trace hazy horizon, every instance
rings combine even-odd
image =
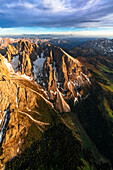
[[[0,34],[0,37],[6,38],[7,37],[11,38],[12,37],[18,37],[31,36],[35,36],[33,37],[38,36],[44,36],[48,37],[50,36],[54,37],[54,36],[56,37],[61,36],[61,38],[67,38],[65,37],[70,38],[104,38],[113,39],[113,35],[104,35],[100,34],[102,35],[94,34],[88,34],[88,32],[82,33],[83,34],[79,33],[80,34],[72,33],[67,33],[63,32],[61,33],[55,32],[51,33],[53,32],[47,33],[48,32],[38,33],[34,33],[30,32],[32,33],[26,33],[14,34],[16,33],[8,34]]]

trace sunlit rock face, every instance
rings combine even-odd
[[[60,48],[54,46],[48,45],[42,48],[39,47],[36,43],[32,44],[29,42],[20,40],[15,48],[12,44],[7,47],[6,54],[4,60],[10,73],[12,74],[19,75],[22,77],[34,80],[40,87],[42,90],[46,98],[53,101],[55,107],[61,111],[59,112],[66,112],[71,110],[68,104],[69,100],[72,99],[75,105],[78,100],[78,99],[85,95],[84,94],[83,90],[85,85],[90,85],[91,83],[88,77],[88,72],[86,68],[76,59],[69,55],[64,51]],[[64,105],[68,105],[68,109]]]
[[[24,132],[22,131],[26,129],[26,133],[29,125],[30,125],[29,120],[24,117],[21,117],[20,113],[19,115],[19,111],[25,110],[29,110],[30,108],[34,108],[35,106],[36,99],[36,95],[17,81],[17,80],[12,79],[12,75],[16,74],[15,73],[15,72],[11,65],[6,58],[1,55],[0,56],[0,145],[2,142],[2,148],[4,148],[3,154],[2,157],[7,157],[8,161],[9,160],[13,157],[19,152],[19,148],[21,144],[21,140],[20,135]]]
[[[90,81],[88,77],[88,72],[86,68],[76,59],[66,53],[65,51],[58,47],[52,46],[48,44],[48,45],[42,48],[39,47],[36,43],[32,44],[30,42],[21,40],[17,43],[17,47],[15,48],[9,46],[6,51],[11,51],[10,54],[10,59],[8,60],[11,64],[13,68],[15,73],[18,73],[22,75],[31,77],[40,87],[43,91],[47,99],[53,100],[54,105],[62,112],[62,111],[66,111],[67,112],[67,108],[66,110],[60,107],[59,106],[58,101],[61,101],[57,99],[61,96],[68,105],[69,100],[73,98],[73,101],[75,105],[78,100],[78,99],[83,97],[84,95],[83,90],[85,85],[90,85]],[[58,90],[61,94],[62,95],[58,95]],[[71,110],[69,109],[68,109],[69,112]],[[60,104],[61,105],[62,101]]]
[[[21,152],[20,149],[22,144],[25,140],[21,137],[22,135],[26,136],[28,132],[28,128],[31,126],[31,121],[36,123],[39,130],[42,131],[44,130],[45,126],[49,126],[49,122],[42,122],[34,117],[32,116],[35,114],[41,115],[39,110],[37,113],[37,108],[41,109],[42,105],[41,102],[37,103],[39,100],[43,100],[50,108],[56,110],[60,112],[70,112],[71,108],[68,101],[72,100],[74,105],[87,94],[86,91],[84,95],[84,87],[89,86],[91,83],[88,77],[88,71],[78,60],[73,58],[60,48],[53,46],[48,45],[42,48],[38,47],[38,45],[20,41],[17,43],[17,47],[9,46],[7,48],[5,56],[0,55],[0,142],[2,146],[3,151],[2,156],[4,163],[8,160],[12,159],[16,155]]]

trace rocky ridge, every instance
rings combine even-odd
[[[3,152],[0,158],[4,163],[14,157],[18,153],[20,153],[20,147],[23,142],[20,136],[23,135],[27,135],[29,127],[32,121],[37,125],[39,131],[43,131],[45,127],[49,125],[49,122],[44,122],[39,119],[41,118],[36,119],[33,115],[36,114],[40,115],[40,111],[36,109],[42,107],[36,102],[40,99],[44,101],[50,108],[59,110],[61,112],[70,112],[69,100],[73,100],[75,105],[78,100],[83,98],[84,94],[83,90],[85,86],[89,86],[91,82],[88,77],[88,71],[78,60],[73,58],[60,48],[48,45],[43,48],[39,48],[37,44],[32,44],[28,42],[24,42],[20,40],[17,44],[16,49],[13,45],[9,45],[6,50],[6,54],[4,56],[0,55],[0,103],[1,116],[0,119],[0,144],[1,142]]]
[[[51,127],[56,130],[59,125],[55,119],[61,120],[64,124],[60,124],[61,129],[64,126],[65,128],[74,129],[74,134],[76,139],[81,142],[80,136],[78,135],[79,130],[75,133],[76,129],[80,129],[73,124],[65,121],[62,116],[66,112],[71,112],[71,108],[76,105],[80,102],[84,101],[90,96],[89,91],[89,87],[91,84],[90,75],[87,69],[79,60],[74,58],[68,54],[62,49],[54,46],[48,45],[44,47],[40,47],[35,43],[31,44],[30,42],[20,40],[15,48],[13,45],[9,45],[4,56],[0,55],[0,81],[1,99],[0,106],[1,112],[0,127],[0,140],[1,146],[0,151],[1,169],[6,162],[10,160],[17,155],[21,154],[23,146],[25,146],[23,150],[35,141],[35,138],[39,140],[42,133],[49,128],[51,132]],[[47,141],[48,137],[43,137],[43,141]],[[81,148],[82,152],[83,150],[82,146],[78,144]],[[24,141],[27,139],[27,142]],[[55,156],[56,158],[56,151]]]
[[[4,56],[0,55],[0,138],[1,152],[0,161],[1,159],[3,164],[4,163],[8,160],[12,159],[18,153],[20,153],[20,149],[21,145],[23,142],[21,138],[21,137],[24,133],[25,137],[27,135],[29,126],[31,126],[31,122],[33,121],[42,132],[46,125],[49,125],[49,123],[44,123],[34,118],[33,119],[33,114],[37,114],[39,113],[35,110],[40,106],[37,104],[37,100],[40,98],[45,101],[50,105],[48,101],[39,93],[37,91],[39,90],[37,85],[31,83],[33,85],[26,86],[26,84],[30,84],[31,81],[29,77],[16,74],[12,66]],[[2,168],[2,163],[1,166]]]
[[[53,101],[55,106],[56,105],[56,101],[60,101],[57,99],[59,95],[57,92],[60,91],[62,98],[61,100],[63,100],[68,103],[69,99],[73,98],[74,103],[75,103],[79,100],[77,99],[81,97],[85,94],[83,94],[84,85],[90,85],[90,81],[88,77],[89,75],[87,74],[89,74],[87,70],[78,60],[73,58],[60,48],[53,46],[47,45],[46,47],[40,48],[39,47],[36,43],[34,44],[29,43],[31,42],[24,41],[24,42],[20,40],[17,45],[18,54],[15,53],[15,48],[14,51],[14,56],[12,52],[11,59],[10,60],[7,54],[10,50],[9,46],[7,49],[6,56],[8,60],[12,65],[15,71],[16,72],[23,75],[33,78],[40,87],[45,94],[46,98]],[[65,111],[67,112],[67,108],[66,111],[63,106],[63,104],[61,108],[57,103],[57,108],[60,109],[60,112]]]
[[[113,55],[113,39],[99,38],[101,39],[97,39],[86,42],[79,46],[83,49],[89,49],[90,50],[90,54],[91,52],[94,56],[95,53],[97,53],[101,55],[106,55],[104,56],[108,55],[107,56]]]

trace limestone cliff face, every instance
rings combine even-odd
[[[62,94],[61,93],[57,88],[57,95],[56,106],[60,111],[61,112],[70,112],[71,110],[69,106],[65,101]]]
[[[66,89],[66,88],[68,81],[67,67],[65,61],[65,55],[63,55],[62,58],[61,64],[59,68],[59,82],[62,83],[63,88]]]
[[[38,54],[40,50],[39,46],[35,43],[33,44],[34,48],[34,49],[36,52]]]
[[[28,53],[27,55],[24,50],[23,52],[20,56],[19,68],[20,68],[22,74],[26,74],[27,76],[31,76],[31,70],[32,68],[31,61]]]
[[[91,82],[90,81],[88,77],[88,72],[86,68],[76,59],[75,59],[69,55],[64,51],[61,48],[48,46],[44,51],[44,56],[46,56],[46,59],[43,66],[43,76],[41,81],[45,83],[41,84],[39,80],[39,84],[42,85],[40,86],[47,90],[49,99],[54,100],[55,107],[56,106],[61,112],[64,111],[71,110],[69,109],[64,109],[67,108],[67,107],[65,102],[71,99],[72,97],[74,101],[74,105],[77,102],[79,97],[82,97],[83,93],[84,95],[83,88],[86,85],[90,85]],[[64,100],[64,104],[66,107],[63,107],[63,98]],[[62,93],[61,94],[61,95],[58,94]],[[61,106],[62,104],[62,108]]]
[[[60,48],[48,45],[40,49],[37,44],[32,44],[28,42],[19,41],[16,48],[11,46],[8,47],[5,57],[0,54],[0,138],[1,150],[3,151],[0,156],[0,159],[3,164],[14,157],[16,155],[21,152],[21,146],[25,139],[21,136],[27,136],[29,127],[30,127],[32,122],[36,123],[37,128],[41,131],[50,124],[47,122],[41,122],[39,117],[46,117],[46,113],[42,116],[40,113],[43,105],[47,105],[47,108],[57,109],[60,112],[70,112],[71,110],[69,105],[69,101],[73,99],[74,105],[84,94],[84,86],[89,85],[91,83],[89,79],[87,70],[78,60],[73,58]],[[37,114],[39,119],[37,121]]]
[[[18,54],[18,50],[12,45],[8,45],[7,49],[6,54],[7,57],[9,62],[11,61],[11,57]]]
[[[1,75],[0,73],[0,79],[3,80],[5,78],[9,78],[10,73],[8,67],[9,66],[5,64],[5,61],[8,61],[0,54],[0,71]],[[7,63],[8,63],[9,62],[7,62]]]
[[[11,60],[11,65],[12,63],[13,67],[16,72],[20,71],[21,74],[24,75],[31,77],[36,81],[42,90],[44,90],[47,98],[51,100],[53,100],[54,104],[58,109],[58,101],[60,101],[58,96],[62,96],[64,100],[64,101],[68,102],[69,100],[73,98],[75,104],[78,100],[78,98],[83,96],[84,94],[84,85],[90,85],[90,81],[88,77],[88,72],[86,68],[76,59],[69,55],[64,51],[61,48],[49,45],[48,45],[44,47],[39,47],[36,43],[32,44],[30,42],[26,41],[21,41],[21,40],[17,43],[17,47],[15,51],[17,50],[19,54],[15,55],[17,52],[13,53],[12,51],[11,59],[9,56],[9,63]],[[58,89],[61,93],[61,95],[57,95]],[[57,106],[56,104],[57,101]]]
[[[56,91],[57,83],[56,82],[55,75],[55,71],[52,66],[53,66],[54,63],[51,61],[51,58],[47,57],[45,64],[44,62],[43,72],[43,76],[44,82],[46,85],[48,91],[52,90],[50,91]]]
[[[26,131],[26,135],[27,134],[27,130],[30,125],[30,123],[29,118],[21,115],[21,112],[24,111],[28,112],[28,110],[32,109],[35,107],[36,99],[36,95],[30,90],[17,81],[17,80],[12,77],[14,74],[14,71],[10,63],[8,63],[7,59],[0,55],[0,144],[2,144],[3,153],[2,154],[0,157],[0,161],[1,159],[4,164],[6,161],[11,159],[20,152],[20,148],[22,143],[21,135]]]
[[[32,44],[30,42],[26,41],[24,41],[20,40],[17,44],[17,48],[19,52],[26,51],[24,52],[31,53],[33,49],[33,48]]]

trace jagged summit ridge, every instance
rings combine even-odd
[[[91,127],[97,125],[98,128],[94,128],[97,133],[97,140],[100,139],[100,127],[94,122],[99,121],[101,125],[102,120],[100,114],[100,118],[95,114],[99,115],[98,108],[99,104],[95,105],[95,100],[97,99],[94,94],[96,88],[99,89],[97,84],[94,82],[93,75],[91,76],[92,84],[90,80],[90,75],[82,60],[77,59],[66,53],[63,49],[49,45],[40,48],[36,43],[32,43],[25,41],[24,42],[20,40],[15,47],[13,45],[9,45],[4,56],[0,55],[0,117],[0,142],[1,146],[0,151],[1,155],[0,156],[0,168],[7,162],[9,167],[11,167],[13,161],[15,167],[15,159],[19,158],[22,163],[21,168],[26,162],[26,158],[22,160],[24,155],[26,155],[28,160],[28,155],[34,158],[38,157],[40,165],[40,158],[43,159],[40,155],[44,143],[45,147],[43,151],[44,153],[47,149],[47,155],[52,153],[56,161],[56,149],[54,153],[54,148],[56,148],[58,142],[58,158],[67,148],[67,156],[69,150],[72,151],[74,146],[75,146],[74,150],[76,154],[69,156],[69,161],[74,158],[74,164],[78,155],[80,162],[81,160],[81,154],[87,162],[87,156],[91,157],[91,161],[93,166],[97,167],[95,160],[89,152],[88,150],[84,150],[84,146],[92,150],[92,145],[94,148],[94,143],[88,137],[86,133],[82,131],[82,124],[79,122],[81,114],[83,114],[81,118],[83,122],[84,130],[88,127],[87,122],[91,125],[89,129],[92,129],[91,136],[94,131]],[[102,162],[101,156],[98,155],[99,168],[104,166],[109,168],[110,166],[103,161],[104,165]],[[82,133],[88,141],[87,147],[82,138]],[[55,146],[50,152],[48,152],[51,147],[50,143]],[[36,156],[32,150],[32,146],[35,146]],[[66,143],[66,145],[62,151],[62,144],[62,143]],[[74,138],[77,143],[77,145],[73,145]],[[70,134],[74,137],[70,142]],[[28,154],[23,154],[26,149]],[[44,154],[44,163],[46,157],[49,158]],[[72,143],[72,146],[70,150],[70,143]],[[28,147],[30,147],[31,152],[30,153]],[[65,139],[61,141],[61,137]],[[62,158],[65,162],[65,157]],[[52,139],[54,135],[55,140]],[[52,138],[50,137],[52,132]],[[34,144],[36,140],[36,146]],[[41,141],[42,145],[39,145]],[[76,148],[81,148],[80,150]],[[96,131],[99,130],[99,133]],[[59,148],[60,143],[61,147]],[[49,143],[50,147],[48,147]],[[99,154],[97,150],[97,154]],[[64,113],[69,112],[71,113]]]
[[[1,112],[0,124],[1,128],[0,133],[0,143],[4,146],[7,144],[9,148],[8,139],[10,142],[10,137],[13,132],[13,136],[11,139],[15,138],[17,130],[19,136],[23,129],[29,126],[29,120],[26,127],[23,125],[24,121],[18,118],[18,113],[22,114],[26,116],[34,122],[39,123],[38,128],[42,131],[43,125],[49,125],[49,123],[44,122],[44,123],[34,119],[31,115],[27,114],[36,106],[37,95],[41,97],[52,109],[56,109],[55,108],[61,112],[70,112],[71,110],[69,103],[69,100],[73,100],[74,106],[78,102],[80,98],[85,98],[84,93],[84,87],[91,83],[88,77],[88,72],[86,68],[76,59],[75,59],[60,48],[53,46],[48,45],[43,48],[39,48],[36,44],[32,44],[28,42],[19,41],[16,48],[11,45],[10,44],[7,48],[5,56],[0,55],[0,80],[1,100],[0,104]],[[6,134],[4,133],[7,126],[14,123],[14,119],[17,123],[14,126],[14,132],[12,128],[12,132],[7,131]],[[30,89],[25,85],[20,83],[20,81],[30,84]],[[14,156],[17,150],[11,155]],[[37,90],[33,90],[35,85]],[[17,129],[19,125],[21,128]],[[9,151],[8,156],[10,153],[10,149]],[[89,94],[85,94],[86,96]]]
[[[90,84],[90,81],[88,77],[88,72],[87,70],[79,61],[68,54],[62,49],[54,46],[48,45],[46,47],[40,48],[36,43],[32,44],[30,42],[24,41],[24,42],[20,40],[17,44],[17,49],[16,49],[11,46],[7,48],[6,56],[8,60],[11,64],[15,72],[19,75],[28,77],[33,80],[34,79],[38,85],[39,85],[43,92],[46,98],[54,101],[54,105],[62,112],[62,111],[67,112],[67,109],[65,111],[65,108],[62,103],[62,110],[60,105],[58,105],[58,101],[57,103],[59,97],[58,92],[58,91],[63,95],[61,95],[66,103],[68,103],[69,99],[73,98],[75,104],[77,102],[79,97],[82,97],[81,91],[78,91],[78,89],[86,84]],[[71,87],[73,83],[73,91],[75,92],[72,92],[72,86],[70,89],[69,83],[72,82]],[[8,56],[9,55],[7,55],[11,50],[10,55],[10,60]],[[68,111],[70,111],[69,107]]]

